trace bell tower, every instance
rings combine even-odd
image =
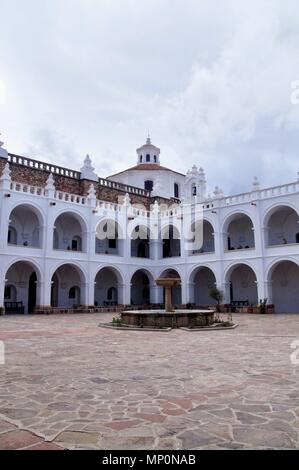
[[[137,164],[153,164],[160,165],[160,149],[152,144],[151,141],[149,134],[146,140],[146,143],[136,150],[137,154]]]

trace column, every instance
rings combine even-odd
[[[229,304],[231,300],[230,297],[230,282],[223,282],[222,285],[222,289],[224,297],[223,299],[223,303],[225,304]]]
[[[194,288],[195,284],[194,282],[190,282],[186,284],[187,294],[187,302],[185,303],[195,303],[195,297]]]
[[[160,287],[155,284],[153,284],[149,286],[150,288],[150,303],[155,304],[162,304],[163,302],[163,288]]]
[[[150,259],[157,260],[161,259],[163,254],[162,245],[162,240],[156,239],[149,241],[150,253]]]
[[[0,315],[5,314],[4,301],[4,295],[5,283],[5,279],[1,279],[0,282]]]

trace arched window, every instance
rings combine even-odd
[[[152,191],[153,187],[153,181],[151,180],[147,180],[144,182],[144,186],[145,190]]]
[[[197,189],[195,185],[193,185],[192,188],[192,196],[196,196],[197,192]]]
[[[140,163],[142,163],[142,155],[140,155]]]
[[[175,198],[179,198],[179,185],[176,183],[174,183],[174,196]]]
[[[146,162],[150,162],[150,154],[147,154],[146,157]]]
[[[154,156],[154,160],[155,164],[157,162],[157,158],[155,154]]]

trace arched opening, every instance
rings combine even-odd
[[[203,266],[195,269],[191,277],[191,285],[190,287],[193,291],[193,296],[190,296],[190,300],[197,306],[204,306],[215,305],[216,301],[210,297],[210,290],[216,287],[216,279],[214,274],[212,270],[207,267]]]
[[[39,248],[42,246],[42,240],[41,227],[43,224],[41,215],[37,209],[29,205],[21,204],[14,208],[11,212],[9,218],[9,224],[7,236],[7,243],[10,245],[14,245]]]
[[[190,237],[191,241],[190,248],[187,252],[192,255],[194,254],[211,253],[215,252],[214,231],[212,224],[206,220],[202,220],[204,221],[198,220],[200,221],[193,222],[191,226],[191,232]]]
[[[110,267],[105,267],[100,270],[97,274],[95,278],[95,283],[94,302],[96,306],[111,306],[118,305],[118,303],[122,303],[122,294],[123,286],[122,280],[120,275],[114,268]]]
[[[104,254],[122,256],[123,246],[123,239],[121,230],[119,224],[115,221],[111,219],[106,219],[101,221],[98,225],[96,230],[95,247],[95,252],[98,254]]]
[[[51,282],[51,303],[52,307],[61,308],[76,308],[81,305],[85,305],[86,287],[85,277],[82,271],[76,266],[72,264],[66,263],[57,268],[52,277]]]
[[[181,256],[180,243],[180,235],[179,231],[175,226],[171,225],[165,227],[162,232],[163,254],[163,258],[177,257]]]
[[[229,283],[230,295],[230,303],[240,306],[248,306],[257,305],[258,303],[257,278],[254,272],[248,265],[244,264],[239,264],[232,267],[229,271],[227,278],[227,282]]]
[[[266,246],[283,245],[295,243],[299,243],[298,223],[299,219],[297,212],[293,209],[289,207],[285,206],[281,206],[272,210],[270,214],[266,219],[266,234],[268,231],[268,237],[266,237]]]
[[[179,198],[179,185],[178,183],[174,183],[174,196],[175,198]]]
[[[64,212],[57,217],[54,224],[53,237],[53,249],[56,250],[75,251],[79,252],[86,251],[86,236],[84,237],[83,235],[86,231],[86,227],[84,222],[78,215],[71,212]]]
[[[150,241],[150,233],[148,228],[144,226],[138,226],[140,225],[136,226],[131,235],[131,256],[134,257],[145,258],[149,258],[150,256],[150,249],[149,245]]]
[[[176,307],[182,304],[182,292],[181,285],[177,285],[173,287],[172,286],[171,292],[172,290],[172,303],[174,307]],[[179,274],[176,270],[172,269],[165,269],[167,270],[163,271],[160,277],[165,278],[181,278]],[[163,301],[165,304],[165,289],[163,289]]]
[[[272,291],[272,297],[271,302],[274,304],[276,313],[299,313],[299,267],[296,263],[289,261],[281,261],[273,268],[270,274],[270,279]]]
[[[239,213],[232,215],[226,222],[223,232],[227,232],[227,237],[225,241],[225,250],[237,250],[255,248],[254,231],[253,223],[249,216]]]
[[[148,272],[144,270],[139,270],[134,273],[131,279],[131,304],[134,305],[142,305],[142,306],[150,304],[150,286],[153,280]]]
[[[11,266],[6,273],[5,279],[4,298],[4,303],[6,314],[15,313],[32,313],[34,310],[37,303],[37,299],[40,298],[40,291],[37,287],[37,283],[40,278],[40,275],[32,264],[26,261],[18,261]]]

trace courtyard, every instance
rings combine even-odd
[[[291,363],[292,342],[299,338],[299,315],[234,315],[234,320],[239,326],[235,330],[190,332],[178,330],[168,332],[124,331],[98,328],[99,322],[111,320],[111,314],[74,314],[70,315],[0,316],[0,338],[5,344],[5,365],[0,365],[0,449],[244,449],[293,449],[299,447],[299,366]]]

